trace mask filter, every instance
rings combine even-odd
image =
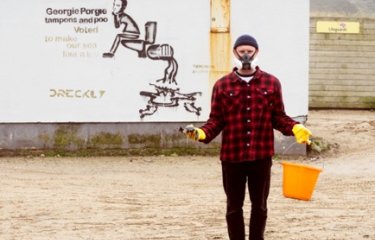
[[[258,58],[256,58],[252,59],[248,54],[244,54],[240,59],[237,59],[235,56],[234,59],[233,59],[235,67],[237,67],[239,69],[248,70],[253,69],[257,66],[256,64],[258,60]]]

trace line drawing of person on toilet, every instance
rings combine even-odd
[[[122,26],[121,32],[117,34],[115,39],[109,52],[103,53],[103,58],[110,58],[114,57],[115,53],[119,47],[120,43],[133,40],[139,39],[140,32],[137,24],[132,17],[129,16],[125,11],[127,4],[127,0],[114,0],[113,5],[113,9],[112,14],[114,17],[114,25],[116,29],[120,28]]]
[[[155,43],[157,32],[157,21],[147,21],[144,26],[144,38],[140,38],[140,32],[137,23],[125,12],[128,2],[127,0],[114,0],[112,14],[114,17],[114,27],[121,30],[116,37],[109,52],[103,53],[103,58],[113,58],[120,45],[126,48],[136,51],[139,58],[147,58],[153,61],[163,61],[168,63],[163,72],[163,77],[156,80],[155,83],[148,83],[154,88],[150,91],[140,91],[140,95],[148,99],[146,107],[139,110],[140,119],[153,115],[160,108],[173,108],[183,106],[186,111],[193,113],[197,116],[200,116],[202,108],[196,105],[197,98],[203,94],[198,91],[188,93],[182,92],[179,87],[177,81],[177,76],[179,65],[174,55],[174,48],[168,43]]]

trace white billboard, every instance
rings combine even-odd
[[[186,1],[152,0],[40,0],[21,1],[2,0],[0,4],[0,76],[3,92],[0,96],[0,122],[123,122],[146,121],[189,121],[206,120],[209,112],[210,91],[207,66],[209,66],[209,1],[193,0]]]
[[[157,122],[206,121],[209,115],[212,80],[209,71],[227,71],[215,65],[216,56],[232,59],[231,48],[219,41],[212,43],[213,39],[210,35],[210,24],[220,20],[220,16],[210,16],[212,3],[217,5],[230,4],[230,13],[224,11],[223,14],[230,14],[230,30],[225,34],[229,34],[233,41],[240,35],[245,33],[253,35],[260,45],[260,68],[279,78],[283,86],[285,105],[288,114],[293,117],[308,115],[308,72],[309,2],[296,0],[250,0],[213,1],[207,0],[178,1],[174,0],[32,0],[26,1],[0,0],[0,79],[3,91],[0,95],[0,122]],[[223,50],[225,56],[212,52]]]

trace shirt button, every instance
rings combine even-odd
[[[249,123],[252,121],[249,119],[246,121]]]
[[[247,131],[247,134],[250,135],[252,133],[249,131]]]
[[[248,107],[246,108],[248,112],[251,108],[249,107]]]
[[[248,143],[245,145],[248,147],[251,145]]]
[[[249,95],[246,97],[249,99],[252,97]]]

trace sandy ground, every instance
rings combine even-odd
[[[137,157],[69,158],[0,158],[0,240],[43,239],[132,239],[227,239],[225,216],[225,198],[221,182],[221,168],[217,157]],[[315,137],[324,137],[332,146],[331,150],[323,154],[311,156],[304,158],[298,157],[287,160],[323,168],[311,200],[307,201],[285,198],[282,194],[282,167],[279,160],[274,160],[271,191],[269,199],[269,216],[265,239],[281,240],[328,239],[375,239],[375,112],[365,111],[310,111],[307,125],[313,132]],[[249,214],[249,203],[247,197],[244,209],[247,223]]]

